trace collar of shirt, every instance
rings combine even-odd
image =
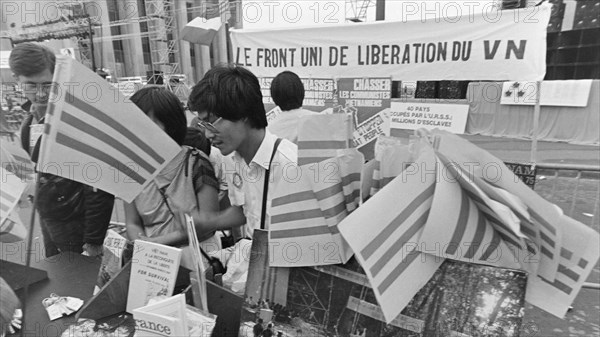
[[[267,170],[269,169],[269,166],[273,152],[274,145],[277,139],[276,136],[265,129],[265,135],[256,153],[251,162]],[[294,162],[297,162],[297,154],[292,151],[287,147],[282,147],[280,143],[277,151],[282,153],[285,156]],[[244,161],[240,154],[236,151],[234,155],[237,161]]]

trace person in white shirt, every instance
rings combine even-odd
[[[290,71],[284,71],[277,75],[271,83],[270,91],[273,101],[281,109],[281,113],[268,125],[268,130],[279,137],[287,139],[296,144],[298,136],[298,128],[299,122],[302,117],[316,114],[318,113],[302,108],[305,95],[305,90],[301,79],[294,73]]]
[[[193,87],[187,104],[197,112],[207,137],[215,148],[219,149],[223,156],[231,155],[232,165],[224,168],[227,179],[229,198],[232,206],[219,212],[203,212],[193,215],[198,231],[206,232],[242,226],[242,236],[251,240],[254,229],[261,228],[268,229],[270,197],[280,181],[285,178],[284,173],[294,177],[297,173],[297,145],[283,138],[274,152],[277,137],[266,130],[267,122],[259,81],[254,74],[242,67],[229,65],[214,67]],[[269,169],[268,191],[266,201],[266,213],[264,226],[261,226],[264,184],[267,171]]]

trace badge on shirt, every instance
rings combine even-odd
[[[235,172],[233,176],[233,183],[236,188],[240,189],[242,186],[242,179],[239,173]]]

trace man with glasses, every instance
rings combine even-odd
[[[200,230],[212,231],[244,225],[242,229],[242,237],[252,238],[254,229],[261,228],[264,187],[268,189],[265,201],[266,212],[263,227],[268,230],[270,197],[286,172],[291,171],[292,178],[297,172],[297,146],[285,139],[276,147],[277,137],[266,130],[267,122],[259,81],[254,74],[242,67],[230,66],[217,66],[208,71],[200,82],[195,85],[187,102],[193,110],[198,111],[199,123],[205,131],[206,136],[223,156],[230,156],[234,166],[225,168],[228,185],[229,198],[232,206],[218,214],[199,214],[195,219]],[[268,169],[269,175],[268,185],[264,183]]]
[[[39,214],[45,249],[46,258],[62,251],[72,251],[94,256],[99,255],[102,251],[102,245],[111,217],[114,201],[114,196],[78,182],[50,174],[40,173],[36,187],[38,196],[34,201]],[[32,161],[36,162],[39,154],[40,140],[43,131],[45,115],[50,93],[56,60],[54,53],[48,48],[42,45],[31,43],[22,43],[15,46],[9,57],[9,66],[28,101],[23,107],[31,113],[25,119],[21,127],[21,146],[30,154]]]

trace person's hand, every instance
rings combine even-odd
[[[95,244],[85,243],[83,246],[83,250],[84,250],[83,254],[89,256],[98,256],[102,255],[103,250],[103,246]]]
[[[8,332],[12,334],[14,334],[22,328],[22,322],[23,314],[21,309],[16,309],[14,313],[13,318],[10,323],[8,327]]]

